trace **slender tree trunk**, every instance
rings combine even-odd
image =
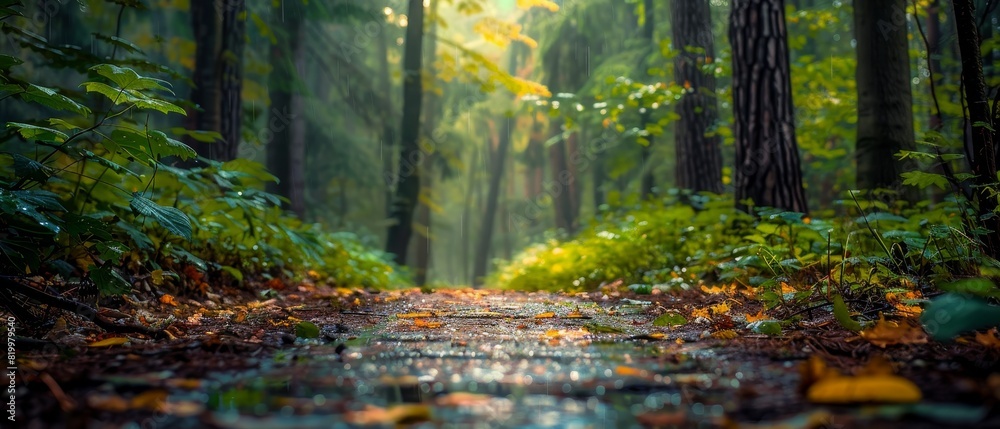
[[[290,191],[289,195],[290,203],[290,209],[301,219],[305,220],[307,216],[306,209],[306,158],[307,144],[306,139],[305,100],[306,96],[304,92],[298,91],[292,94],[291,103],[291,111],[294,112],[291,118],[291,129],[289,145],[290,159]],[[303,43],[298,43],[294,52],[294,65],[300,76],[306,68]]]
[[[789,65],[783,0],[733,0],[729,36],[732,46],[733,68],[733,87],[736,155],[734,179],[737,207],[743,210],[748,210],[747,198],[755,205],[772,207],[804,213],[808,211],[802,180],[794,124]]]
[[[389,112],[383,112],[380,151],[382,155],[384,177],[388,178],[395,177],[395,136],[393,124],[394,116]],[[387,92],[387,99],[391,105],[393,100],[388,57],[388,31],[389,23],[384,23],[378,35],[379,76],[379,85]],[[386,214],[391,215],[393,195],[393,180],[387,180],[385,185],[384,200]]]
[[[217,5],[218,0],[193,2],[190,7],[192,31],[196,42],[195,57],[195,67],[192,77],[191,101],[197,108],[188,113],[190,129],[221,132],[221,113],[220,109],[222,95],[220,77],[222,73],[220,59],[222,48],[222,15]],[[201,142],[188,137],[185,142],[195,149],[200,156],[211,158],[209,150],[212,144]]]
[[[655,137],[651,134],[645,136],[646,144],[641,147],[641,167],[642,171],[641,180],[641,194],[643,199],[647,199],[652,197],[655,184],[655,180],[653,172],[653,167],[650,161],[652,149]],[[653,0],[643,0],[644,10],[644,24],[642,28],[642,37],[648,45],[652,53],[657,49],[654,38],[655,32],[655,12]],[[647,126],[651,123],[651,109],[647,108],[640,115],[640,130],[646,130]],[[642,74],[645,75],[648,68],[647,60],[649,55],[648,53],[642,62]]]
[[[562,229],[571,234],[574,232],[571,191],[569,185],[574,179],[568,168],[565,138],[549,146],[549,158],[552,180],[550,188],[545,191],[550,193],[554,203],[555,217],[556,228]],[[563,133],[561,120],[553,120],[551,124],[552,134]]]
[[[301,121],[303,114],[301,94],[302,76],[298,73],[303,58],[302,31],[303,13],[290,2],[282,16],[283,25],[274,24],[277,42],[271,48],[271,63],[273,67],[268,84],[271,103],[268,120],[265,124],[270,141],[265,142],[267,146],[267,169],[278,178],[277,182],[268,184],[269,191],[285,197],[292,201],[290,207],[302,218],[305,203],[301,200],[302,188],[295,189],[293,175],[303,170],[304,138],[304,120],[297,125],[292,122],[297,119]],[[299,197],[293,201],[293,194]]]
[[[898,188],[901,181],[900,174],[911,169],[907,163],[896,159],[895,154],[901,150],[913,150],[915,143],[912,112],[912,100],[906,19],[906,0],[885,0],[876,2],[861,0],[855,0],[854,5],[855,36],[857,41],[857,63],[856,74],[858,98],[858,118],[856,151],[858,187],[863,189],[886,188]]]
[[[674,60],[675,81],[683,83],[688,89],[676,106],[676,112],[681,117],[675,128],[676,161],[676,179],[678,188],[722,193],[722,158],[719,147],[720,143],[718,136],[705,135],[717,120],[717,101],[715,97],[716,84],[714,75],[704,73],[701,69],[708,58],[714,58],[714,43],[712,32],[711,12],[708,0],[674,0],[671,4],[671,24],[674,47],[679,53]],[[688,47],[699,48],[703,53],[688,52]]]
[[[433,192],[433,171],[437,154],[432,152],[425,162],[427,173],[421,192],[424,200],[418,210],[418,224],[425,228],[424,233],[418,234],[416,240],[415,283],[419,286],[425,285],[428,278],[432,255],[431,251],[433,245],[431,232],[432,214],[429,204],[432,200]],[[424,55],[424,63],[425,69],[430,70],[436,57],[437,35],[438,28],[436,23],[438,0],[431,0],[429,11],[432,18],[427,37],[427,45]],[[424,124],[423,129],[428,133],[432,133],[436,128],[436,122],[439,108],[438,97],[433,92],[427,94],[424,98]]]
[[[412,224],[414,211],[418,201],[420,190],[420,177],[423,157],[419,145],[422,92],[421,72],[424,9],[422,0],[409,0],[408,18],[409,22],[406,32],[406,39],[404,55],[403,92],[403,116],[401,122],[400,166],[391,215],[394,222],[388,231],[386,251],[394,256],[395,262],[402,266],[406,264],[406,255],[412,234]]]
[[[969,122],[973,124],[971,129],[972,153],[971,165],[979,187],[977,193],[979,214],[984,226],[989,232],[981,238],[985,245],[985,252],[996,259],[1000,254],[1000,217],[996,216],[997,200],[991,193],[990,187],[996,182],[997,165],[992,129],[996,125],[990,113],[990,107],[984,78],[979,36],[976,21],[975,9],[972,0],[953,0],[958,38],[962,61],[962,74],[968,106]]]
[[[223,0],[223,41],[221,61],[222,65],[221,106],[221,133],[223,140],[211,146],[210,151],[212,158],[225,161],[237,159],[241,139],[242,123],[242,111],[243,55],[245,48],[245,22],[246,0]]]
[[[929,66],[931,77],[934,81],[936,86],[940,88],[943,81],[943,71],[941,65],[941,36],[940,13],[940,0],[932,0],[927,9],[927,38],[930,61]],[[935,131],[940,131],[943,126],[943,118],[941,112],[935,107],[931,105],[930,112],[930,128]]]

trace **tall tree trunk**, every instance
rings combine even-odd
[[[930,73],[935,85],[940,88],[943,81],[943,71],[941,65],[941,57],[942,53],[941,46],[940,5],[940,0],[932,0],[927,9],[927,34],[926,32],[930,60],[929,65]],[[933,105],[930,112],[930,128],[935,131],[940,131],[943,126],[943,118],[941,112]]]
[[[858,118],[856,151],[858,187],[863,189],[886,188],[898,188],[901,180],[899,175],[910,168],[906,163],[896,159],[895,154],[901,150],[912,150],[915,145],[912,111],[912,98],[910,78],[910,64],[905,16],[906,0],[891,0],[875,1],[855,0],[854,5],[855,37],[857,41],[857,62],[856,73],[858,100]]]
[[[642,171],[640,192],[644,200],[652,197],[655,180],[653,172],[653,167],[650,162],[652,149],[654,142],[654,137],[651,133],[645,136],[646,144],[641,147],[641,167]],[[650,50],[641,62],[641,74],[646,75],[649,68],[647,62],[650,54],[658,49],[655,45],[654,35],[655,35],[655,12],[653,0],[644,0],[643,4],[644,8],[644,24],[642,28],[642,37],[648,45]],[[640,115],[640,130],[645,130],[651,121],[651,109],[647,108]]]
[[[1000,255],[1000,217],[996,216],[997,200],[991,193],[990,187],[996,182],[997,165],[992,128],[997,125],[990,113],[990,107],[984,78],[979,36],[976,21],[975,7],[972,0],[953,0],[958,38],[962,61],[962,75],[968,107],[969,120],[971,124],[972,154],[971,165],[979,187],[977,193],[979,214],[984,226],[988,231],[982,238],[986,253],[995,259]]]
[[[418,210],[418,223],[424,227],[426,231],[416,236],[415,284],[419,286],[425,285],[428,279],[432,253],[432,237],[431,233],[432,215],[429,204],[432,200],[434,179],[433,175],[436,153],[432,153],[426,158],[427,175],[422,184],[423,201]],[[424,54],[424,68],[430,70],[436,57],[437,35],[438,28],[436,23],[439,0],[431,0],[429,7],[431,22],[427,37],[427,45]],[[438,97],[432,92],[424,96],[424,127],[425,133],[433,133],[436,128],[436,123],[439,107]]]
[[[395,140],[393,123],[394,117],[390,112],[382,112],[382,126],[380,147],[383,163],[383,175],[387,178],[395,177]],[[388,55],[389,38],[388,33],[389,23],[384,23],[378,35],[379,73],[378,71],[379,84],[387,93],[386,99],[393,105]],[[384,196],[384,202],[387,215],[391,215],[393,192],[393,180],[386,180]]]
[[[468,166],[468,178],[467,187],[465,191],[462,216],[460,221],[461,253],[461,275],[462,281],[468,284],[472,283],[470,276],[471,272],[472,264],[470,260],[472,235],[468,232],[471,231],[473,195],[473,189],[476,185],[475,180],[475,173],[477,169],[475,165],[479,157],[477,145],[472,145],[473,147]]]
[[[557,228],[562,229],[571,234],[574,232],[573,206],[569,184],[576,179],[571,174],[568,167],[565,138],[549,146],[549,159],[552,178],[551,187],[545,191],[550,193],[553,200],[555,215],[555,224]],[[552,134],[559,134],[563,133],[561,120],[556,119],[551,122]]]
[[[289,2],[282,14],[283,25],[274,24],[277,43],[271,46],[271,63],[273,68],[268,84],[271,103],[265,134],[271,138],[267,143],[267,169],[278,178],[278,182],[267,185],[270,192],[289,198],[290,206],[301,218],[304,214],[304,202],[301,197],[303,190],[301,186],[296,189],[292,175],[300,174],[304,168],[304,127],[302,103],[302,78],[299,74],[303,57],[302,34],[303,11],[294,6],[296,2]],[[294,124],[297,119],[300,123]]]
[[[217,5],[217,0],[192,2],[190,8],[192,31],[196,42],[195,57],[195,68],[192,75],[192,89],[190,97],[196,108],[189,113],[189,129],[221,132],[221,104],[222,92],[219,77],[222,73],[220,59],[222,48],[223,31],[222,15]],[[184,141],[196,150],[200,156],[211,158],[210,147],[219,142],[208,144],[188,137]]]
[[[242,111],[243,55],[245,48],[245,22],[246,0],[223,0],[222,10],[223,20],[223,43],[221,55],[222,71],[221,98],[221,133],[223,140],[211,146],[210,151],[212,158],[225,161],[237,159],[241,139]]]
[[[707,131],[717,120],[717,101],[715,97],[716,84],[714,75],[702,72],[702,67],[708,59],[714,58],[714,41],[712,35],[711,11],[708,0],[674,0],[671,4],[671,25],[675,50],[679,52],[674,61],[675,81],[683,83],[688,89],[676,106],[676,111],[680,118],[675,130],[676,159],[676,179],[678,188],[722,193],[721,175],[722,161],[719,136],[706,136]],[[688,52],[688,46],[700,49],[703,53]]]
[[[505,164],[511,140],[512,125],[510,116],[506,116],[498,123],[499,129],[499,141],[491,163],[489,185],[485,211],[475,255],[473,279],[474,285],[480,286],[487,273],[488,265],[488,255],[491,248],[500,191],[501,182],[505,168]],[[516,74],[517,60],[517,54],[513,45],[509,53],[508,73],[512,75]]]
[[[423,157],[419,145],[422,92],[421,72],[424,13],[423,0],[409,0],[408,18],[404,56],[403,91],[403,113],[400,129],[400,164],[391,217],[394,222],[389,229],[387,239],[386,251],[394,256],[396,264],[406,265],[407,252],[412,234],[413,215],[420,194],[420,179]]]
[[[747,210],[746,198],[752,200],[754,205],[772,207],[804,213],[808,211],[802,180],[794,126],[792,98],[783,0],[733,0],[730,21],[729,38],[732,45],[733,71],[733,86],[736,156],[734,181],[738,209]]]

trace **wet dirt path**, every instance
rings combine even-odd
[[[418,291],[358,296],[345,293],[255,307],[260,316],[210,311],[184,326],[186,336],[169,348],[137,345],[117,350],[88,351],[76,360],[88,372],[63,374],[64,386],[79,405],[63,423],[94,427],[324,428],[365,426],[610,428],[615,427],[814,427],[942,427],[929,409],[956,402],[954,412],[967,414],[983,411],[954,395],[963,389],[927,394],[925,403],[898,408],[826,407],[806,404],[799,389],[799,366],[814,351],[805,341],[743,333],[738,340],[712,338],[706,325],[692,322],[680,327],[657,326],[652,322],[670,308],[690,305],[673,296],[610,297],[599,293],[573,295],[465,290],[424,293]],[[927,391],[936,383],[966,380],[950,373],[915,371]],[[309,321],[321,329],[318,339],[296,338],[291,334],[299,321]],[[45,386],[36,385],[33,394],[45,395]]]

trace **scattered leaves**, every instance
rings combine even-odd
[[[177,306],[178,304],[173,295],[168,294],[164,294],[159,299],[160,303],[164,305]]]
[[[906,321],[899,323],[885,320],[886,319],[882,318],[871,328],[861,331],[860,336],[874,345],[884,348],[889,345],[908,344],[922,344],[927,343],[928,339],[922,328]]]
[[[554,312],[543,312],[545,313],[541,313],[534,316],[535,319],[545,319],[552,318],[556,317]]]
[[[90,347],[98,348],[103,347],[109,347],[126,344],[130,340],[126,337],[111,337],[102,340],[93,342],[87,345]]]

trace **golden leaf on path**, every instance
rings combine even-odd
[[[96,347],[94,348],[103,347],[110,347],[125,344],[130,340],[126,337],[111,337],[103,340],[98,341],[88,344],[89,347]]]
[[[404,313],[396,314],[396,317],[400,319],[411,319],[426,318],[430,318],[436,316],[430,312],[412,312],[410,313]]]
[[[163,389],[153,389],[142,393],[132,398],[130,402],[130,408],[135,409],[142,409],[154,411],[162,411],[167,401],[168,392]]]
[[[756,315],[746,314],[745,317],[747,323],[752,323],[764,320],[769,320],[773,317],[767,316],[762,308]]]
[[[545,334],[546,337],[553,338],[557,338],[561,336],[560,332],[558,330],[554,329],[549,329]]]
[[[238,323],[243,323],[246,319],[248,315],[248,311],[240,309],[237,313],[233,319],[233,322]]]
[[[443,324],[442,322],[428,321],[421,319],[413,319],[413,326],[417,328],[422,328],[433,329],[440,328]]]
[[[166,305],[177,306],[178,304],[173,296],[169,294],[164,294],[159,299],[160,303]]]
[[[713,295],[718,294],[726,293],[727,291],[724,287],[720,286],[711,286],[711,287],[702,285],[700,289],[707,294]]]
[[[988,331],[984,333],[976,333],[975,338],[976,342],[989,348],[996,349],[1000,349],[1000,338],[998,338],[998,332],[997,328],[993,328]]]
[[[413,405],[408,404],[392,406],[387,409],[371,405],[367,405],[363,410],[348,412],[345,417],[348,423],[359,425],[397,425],[410,424],[420,422],[429,421],[431,417],[431,412],[429,406],[425,405]]]
[[[865,403],[913,403],[921,401],[922,395],[918,387],[907,379],[894,375],[876,375],[872,376],[843,376],[826,378],[818,381],[808,389],[807,396],[808,400],[815,403],[836,404]]]
[[[661,333],[652,333],[647,336],[653,339],[659,340],[665,338],[665,334]]]
[[[874,345],[884,348],[889,345],[906,344],[922,344],[927,343],[928,339],[926,334],[921,327],[906,321],[899,323],[885,320],[881,317],[874,327],[860,331],[860,336]]]
[[[710,319],[710,312],[708,308],[702,308],[700,309],[696,308],[691,311],[691,317],[693,318],[697,318],[702,317],[700,318]]]
[[[727,314],[730,310],[730,306],[726,303],[725,302],[711,306],[712,313],[716,315]]]
[[[543,312],[545,313],[541,313],[534,316],[535,319],[543,319],[552,318],[556,317],[554,312]]]
[[[722,331],[713,332],[711,335],[713,338],[720,339],[734,339],[738,337],[737,331],[731,330],[720,330]]]
[[[563,318],[574,319],[584,318],[585,317],[579,310],[575,310],[565,315],[567,316],[563,316]]]
[[[92,394],[87,397],[87,404],[90,408],[101,411],[118,413],[127,411],[129,408],[129,402],[120,396],[116,395],[108,395]]]

